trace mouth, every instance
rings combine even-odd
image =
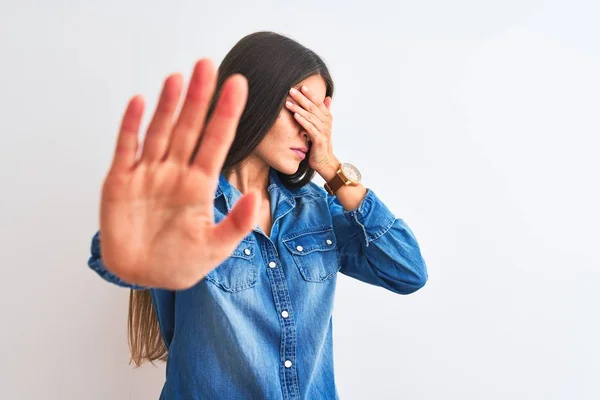
[[[306,151],[302,151],[305,149],[293,148],[291,149],[299,158],[304,159],[306,156]]]

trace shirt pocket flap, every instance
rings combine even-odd
[[[257,281],[257,272],[258,268],[257,263],[254,259],[258,250],[256,240],[245,237],[226,260],[206,275],[206,279],[225,291],[230,292],[237,292],[254,287]]]
[[[251,260],[255,257],[256,249],[256,245],[255,247],[256,242],[252,239],[244,238],[239,244],[237,248],[232,252],[231,257],[235,257],[242,258],[247,260]]]
[[[327,251],[335,248],[337,242],[332,228],[326,228],[322,229],[298,234],[282,240],[283,242],[290,252],[296,255],[303,255],[311,253],[315,251]]]
[[[339,270],[339,255],[337,249],[337,241],[332,226],[327,227],[320,227],[299,233],[294,233],[287,237],[281,240],[290,253],[304,280],[312,282],[323,282],[333,278]]]

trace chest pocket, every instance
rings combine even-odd
[[[228,292],[236,292],[256,286],[257,278],[257,258],[258,246],[255,238],[247,237],[242,240],[238,246],[233,252],[230,257],[206,275],[206,279],[221,289]]]
[[[333,278],[340,268],[339,255],[337,248],[337,241],[332,227],[322,227],[317,229],[311,229],[310,231],[294,234],[282,239],[283,243],[289,251],[302,276],[306,281],[315,282],[321,282]]]

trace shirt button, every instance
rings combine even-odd
[[[327,239],[326,242],[329,246],[330,245],[332,244],[332,241],[329,239]]]
[[[282,311],[281,315],[285,318],[287,318],[289,316],[288,312],[284,310],[285,311]]]
[[[244,252],[246,255],[250,255],[251,253],[252,252],[248,249],[245,249]]]
[[[284,364],[286,368],[290,368],[292,366],[292,362],[290,360],[286,360]]]
[[[276,263],[274,262],[270,262],[269,265],[270,268],[274,268],[276,267]]]
[[[303,249],[303,247],[301,246],[297,246],[297,248],[296,249],[301,252]]]

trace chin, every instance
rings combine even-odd
[[[296,161],[292,159],[286,162],[281,162],[275,163],[271,166],[280,172],[288,175],[292,175],[296,173],[298,170],[300,166],[300,162]]]

